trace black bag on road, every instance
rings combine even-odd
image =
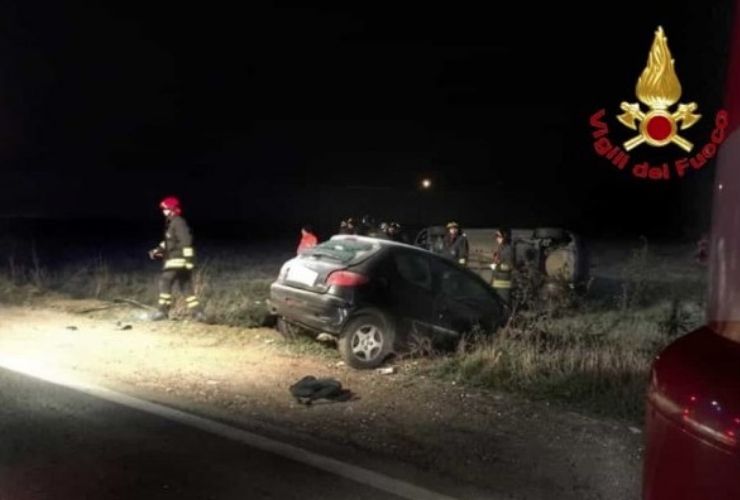
[[[322,378],[318,379],[313,376],[307,376],[290,386],[290,392],[299,404],[311,405],[314,400],[324,399],[336,402],[347,401],[352,398],[352,392],[343,388],[340,382],[331,378]]]

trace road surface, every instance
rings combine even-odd
[[[107,401],[70,389],[0,369],[0,500],[135,499],[377,499],[401,498],[390,493],[255,448],[154,415]]]

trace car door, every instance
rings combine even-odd
[[[500,325],[504,314],[503,305],[492,289],[479,277],[442,259],[434,259],[433,266],[433,271],[435,282],[435,298],[434,325],[433,329],[437,332],[457,336],[471,331],[477,327],[490,331]]]
[[[407,250],[400,248],[394,248],[390,253],[387,265],[387,275],[388,283],[387,292],[388,306],[399,321],[399,333],[428,335],[433,321],[435,295],[430,256],[424,252]]]

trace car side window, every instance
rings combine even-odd
[[[439,263],[440,267],[440,291],[444,294],[453,298],[469,298],[486,301],[491,299],[491,295],[488,289],[481,283],[447,263]]]
[[[400,252],[394,255],[395,266],[402,279],[408,283],[428,290],[432,290],[432,277],[429,259],[423,255],[415,255],[411,253]]]

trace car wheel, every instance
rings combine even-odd
[[[378,311],[366,311],[358,314],[348,321],[342,331],[338,344],[341,356],[348,365],[360,369],[371,369],[380,365],[393,350],[395,335],[392,325],[383,314]]]
[[[543,239],[562,240],[566,238],[566,233],[564,229],[560,228],[536,228],[534,232],[534,239]]]
[[[569,282],[575,281],[576,277],[576,256],[574,250],[567,248],[558,248],[550,253],[545,260],[545,272],[548,277],[555,279],[560,279]]]
[[[428,230],[426,229],[422,229],[417,235],[415,239],[413,244],[418,247],[425,248],[427,248],[428,242]]]

